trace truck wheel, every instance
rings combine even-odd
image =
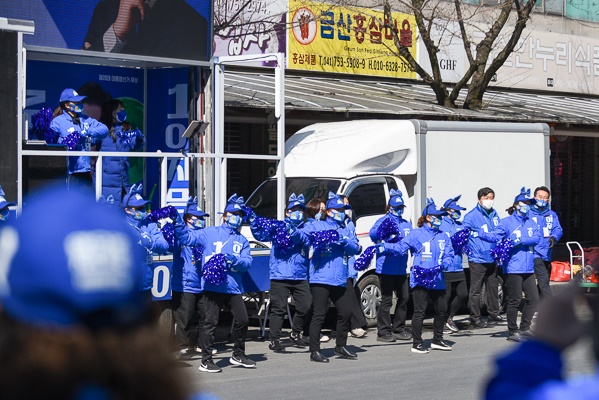
[[[360,297],[362,310],[366,318],[368,327],[375,327],[377,323],[377,319],[378,311],[381,300],[381,293],[379,279],[375,274],[370,274],[359,281],[358,286],[360,293]]]

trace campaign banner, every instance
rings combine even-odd
[[[168,300],[172,300],[172,288],[171,284],[172,276],[172,270],[173,262],[171,257],[167,260],[154,260],[153,265],[153,281],[151,291],[153,301]]]
[[[286,30],[287,0],[260,0],[248,2],[224,0],[215,0],[214,5],[214,56],[225,56],[258,55],[272,53],[284,53],[286,49]],[[246,62],[242,65],[265,66],[273,66],[274,61],[259,61],[255,62]]]
[[[385,19],[383,11],[378,11],[367,8],[349,7],[325,3],[290,0],[288,18],[290,26],[288,38],[287,68],[292,69],[415,79],[416,74],[403,59],[394,55],[396,48],[394,44],[391,29],[383,27]],[[399,33],[401,43],[409,49],[410,53],[415,59],[417,52],[417,30],[414,16],[397,12],[392,12],[392,23]]]
[[[0,5],[0,17],[35,21],[35,35],[24,35],[24,44],[38,46],[112,53],[118,53],[205,61],[210,59],[212,41],[209,35],[211,20],[211,2],[207,0],[161,0],[141,1],[119,0],[90,0],[86,1],[66,0],[1,0]],[[128,2],[128,7],[120,7],[123,2]]]

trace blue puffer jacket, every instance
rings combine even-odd
[[[454,254],[450,239],[447,233],[436,231],[427,225],[413,230],[403,239],[398,243],[384,243],[385,253],[406,254],[410,249],[414,257],[414,267],[430,269],[441,266],[442,270],[435,276],[431,286],[428,289],[438,290],[445,289],[445,283],[443,273],[446,270],[452,265]],[[410,287],[414,288],[419,285],[414,278],[414,274],[410,273]]]
[[[498,242],[503,238],[507,237],[513,240],[515,244],[510,253],[510,257],[507,264],[502,266],[503,272],[508,274],[529,273],[534,273],[534,246],[538,244],[541,238],[539,227],[534,221],[525,216],[520,215],[516,210],[512,215],[502,219],[497,227],[493,232],[487,233],[479,230],[479,235],[486,240]]]
[[[350,257],[358,254],[359,249],[359,245],[353,224],[346,226],[342,220],[339,224],[331,218],[327,217],[326,221],[314,221],[307,224],[303,230],[307,235],[311,232],[331,230],[337,230],[341,241],[329,245],[324,248],[316,249],[310,261],[309,280],[310,284],[325,284],[335,286],[346,286],[348,275],[348,265]]]
[[[407,275],[407,268],[408,254],[398,254],[392,253],[384,254],[377,254],[376,261],[376,274],[401,275]],[[370,237],[372,241],[376,243],[382,240],[377,234],[378,229],[382,222],[388,219],[394,222],[398,226],[400,233],[400,239],[408,235],[413,228],[412,224],[400,217],[396,217],[388,213],[376,221],[370,231]]]
[[[112,195],[116,203],[120,204],[122,200],[122,193],[128,193],[131,186],[129,179],[129,161],[127,157],[103,157],[102,170],[102,195],[106,198]],[[99,150],[109,152],[128,152],[137,150],[143,147],[145,140],[143,134],[138,130],[122,133],[122,125],[115,123],[114,130],[115,139],[109,134],[100,143]],[[95,182],[95,173],[94,175],[94,184]]]
[[[196,260],[191,246],[182,245],[176,240],[175,244],[176,248],[173,252],[173,263],[171,285],[173,291],[189,293],[201,293],[201,283],[200,278],[201,274],[202,260]],[[195,232],[200,230],[186,227],[187,235],[196,236]]]
[[[295,243],[293,247],[284,253],[281,251],[275,238],[256,224],[256,219],[249,224],[253,235],[257,240],[261,241],[272,242],[272,248],[269,259],[270,277],[271,280],[306,280],[308,276],[309,257],[309,251],[310,243],[307,235],[302,234],[303,224],[298,227],[298,230],[291,235],[291,240]]]
[[[454,220],[446,215],[442,220],[440,231],[445,232],[449,235],[450,239],[456,233],[464,229],[463,224],[460,222]],[[462,254],[454,254],[453,262],[451,266],[447,268],[446,272],[458,272],[463,271]],[[451,245],[451,239],[450,242]]]
[[[183,222],[180,218],[175,225],[175,234],[177,239],[181,245],[194,246],[200,245],[204,247],[202,265],[204,265],[213,254],[233,254],[236,258],[235,262],[231,264],[227,274],[227,281],[218,286],[205,281],[204,277],[201,278],[201,290],[206,291],[231,294],[241,294],[244,292],[241,274],[250,268],[252,261],[249,243],[245,237],[225,223],[219,226],[197,230],[181,229],[185,227]]]
[[[154,265],[152,256],[153,254],[162,255],[166,253],[169,246],[162,233],[156,224],[145,220],[139,221],[126,214],[125,219],[129,225],[139,236],[140,240],[138,244],[145,248],[147,254],[144,266],[142,290],[150,290],[153,285],[153,275]]]
[[[529,213],[529,217],[538,224],[542,237],[539,243],[535,248],[535,257],[540,258],[545,261],[552,261],[552,253],[553,249],[548,247],[550,246],[549,238],[554,237],[556,242],[560,240],[563,235],[563,231],[557,215],[555,212],[548,207],[544,210],[540,210],[533,206]]]
[[[81,114],[79,125],[74,124],[71,116],[66,111],[52,120],[49,128],[59,135],[57,142],[62,144],[67,136],[75,132],[79,132],[82,137],[74,151],[79,151],[86,150],[86,144],[90,145],[98,139],[102,139],[106,137],[108,133],[108,129],[105,125],[94,119],[85,115]],[[71,156],[67,158],[68,174],[87,172],[91,172],[91,164],[90,157],[84,156],[79,157],[75,156]]]
[[[497,213],[493,208],[489,213],[479,204],[464,216],[463,223],[463,227],[471,230],[471,234],[469,240],[469,249],[470,247],[469,261],[477,263],[494,263],[495,261],[490,252],[495,246],[495,242],[489,242],[484,240],[479,237],[477,231],[481,230],[485,232],[491,232],[499,225],[500,219]]]

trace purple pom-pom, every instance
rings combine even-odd
[[[315,249],[326,246],[332,243],[339,242],[339,233],[335,230],[325,230],[323,231],[316,231],[310,233],[310,240],[311,244]]]
[[[243,219],[243,223],[248,223],[254,212],[251,207],[245,205],[241,206],[241,207],[244,213]]]
[[[381,223],[378,228],[376,234],[378,240],[385,241],[389,243],[393,243],[399,241],[402,237],[397,223],[390,218],[385,218]]]
[[[162,234],[165,239],[169,245],[170,248],[174,248],[175,244],[175,238],[174,225],[171,223],[166,223],[165,225],[160,228]]]
[[[455,254],[460,255],[464,253],[468,253],[468,248],[467,246],[469,241],[470,233],[469,229],[463,229],[456,232],[451,238],[452,246]]]
[[[204,247],[200,245],[195,246],[191,247],[193,257],[196,262],[197,263],[201,263],[202,258],[204,249]]]
[[[177,209],[173,206],[170,205],[156,210],[151,211],[149,215],[148,214],[148,219],[152,222],[156,222],[162,219],[169,218],[173,220],[176,220],[178,213]]]
[[[142,132],[137,129],[133,130],[121,131],[116,134],[117,139],[121,142],[122,146],[126,148],[135,148],[137,142],[143,140],[143,136]]]
[[[253,223],[260,231],[264,232],[265,235],[269,237],[275,237],[278,224],[283,222],[271,219],[262,217],[256,217]]]
[[[73,132],[64,138],[63,142],[66,146],[68,150],[75,150],[78,148],[81,138],[81,134],[78,132]]]
[[[499,266],[505,265],[509,259],[511,255],[511,251],[514,246],[514,242],[509,238],[505,237],[496,245],[494,249],[491,250],[491,254],[495,259]]]
[[[52,110],[49,108],[42,108],[40,111],[33,115],[31,121],[32,125],[31,132],[31,136],[36,136],[39,140],[43,139],[49,144],[56,144],[58,137],[58,133],[50,129],[50,125],[52,120]]]
[[[375,246],[369,246],[355,261],[353,268],[357,271],[363,271],[367,269],[371,263],[374,257],[376,249]]]
[[[279,223],[276,228],[276,232],[274,236],[274,243],[276,243],[277,251],[278,251],[284,254],[294,247],[294,244],[289,235],[286,228],[286,224],[280,221],[274,221]]]
[[[438,266],[431,268],[424,268],[417,266],[413,266],[411,273],[416,286],[421,286],[428,289],[437,289],[437,283],[438,283],[444,280],[439,278],[439,274],[442,273],[442,267]]]
[[[220,285],[227,281],[227,272],[225,255],[220,253],[212,256],[205,264],[202,270],[202,274],[205,280],[209,283],[215,285]]]

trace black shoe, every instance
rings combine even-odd
[[[525,329],[527,330],[520,330],[520,333],[522,337],[526,338],[530,338],[534,337],[534,333],[529,329]]]
[[[479,328],[485,328],[489,325],[487,323],[479,319],[474,321],[473,322],[474,327]]]
[[[324,363],[328,363],[329,361],[330,360],[321,353],[322,352],[316,351],[312,351],[310,355],[310,360],[316,362]]]
[[[241,366],[245,368],[254,368],[256,367],[256,363],[248,358],[245,354],[241,354],[239,355],[233,355],[230,359],[231,364]]]
[[[402,330],[396,333],[393,333],[394,338],[397,340],[411,340],[412,338],[412,333],[405,329],[402,329]]]
[[[445,325],[445,328],[452,332],[458,332],[459,330],[457,326],[454,322],[452,318],[448,318],[448,319]]]
[[[205,362],[201,362],[199,367],[199,371],[201,371],[211,373],[217,373],[222,372],[222,369],[216,365],[214,363],[212,359],[210,359]]]
[[[336,346],[334,351],[335,353],[335,355],[346,358],[355,359],[357,358],[357,354],[350,352],[347,348],[343,346],[343,347]]]
[[[304,348],[306,345],[305,341],[302,339],[302,335],[298,332],[292,331],[290,335],[291,342],[292,341],[295,345],[296,347],[300,348]]]
[[[394,342],[396,341],[396,337],[395,336],[390,334],[390,335],[381,336],[377,336],[377,341],[386,342]]]
[[[431,344],[431,348],[434,349],[446,351],[451,351],[453,347],[446,342],[442,340],[437,340],[439,341],[433,341]]]
[[[509,332],[509,334],[507,340],[509,341],[516,342],[520,342],[524,341],[524,340],[520,332],[518,331],[512,331],[514,332]]]
[[[279,340],[273,340],[269,345],[269,349],[275,352],[280,352],[284,351],[284,347],[281,344]]]
[[[413,345],[411,349],[411,352],[416,353],[425,354],[429,353],[429,351],[423,344],[419,344],[417,345]]]
[[[487,324],[490,325],[495,325],[499,323],[505,322],[505,318],[502,317],[498,315],[499,316],[489,316],[487,319]]]

